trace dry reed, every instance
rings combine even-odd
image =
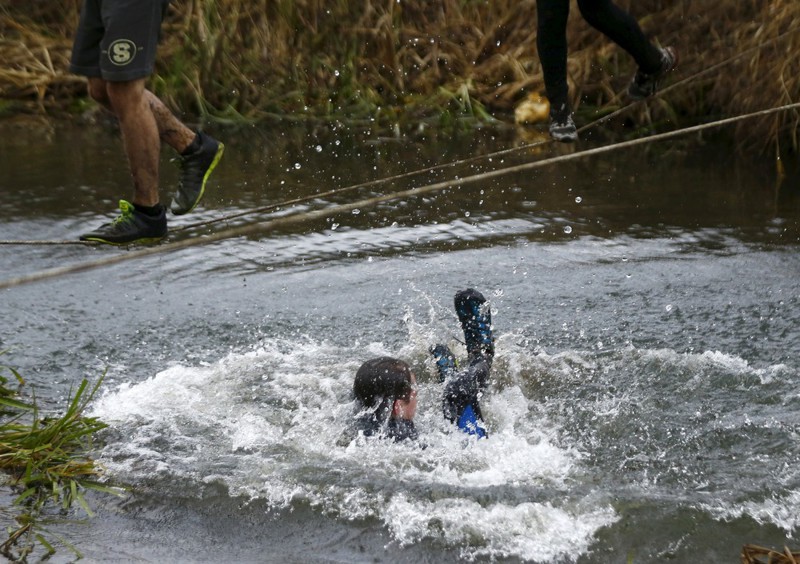
[[[800,552],[793,552],[788,548],[785,547],[783,552],[755,545],[749,544],[742,547],[741,560],[742,564],[796,564],[800,563]]]
[[[328,119],[369,118],[390,122],[418,120],[448,114],[481,118],[488,111],[505,120],[525,94],[544,91],[536,47],[536,0],[442,0],[434,3],[421,0],[175,0],[163,29],[163,41],[152,87],[172,106],[210,120],[321,117]],[[673,80],[690,79],[657,100],[632,109],[629,119],[656,127],[662,122],[694,123],[715,116],[730,116],[797,101],[800,95],[800,31],[800,3],[777,0],[718,1],[712,0],[638,1],[620,0],[618,4],[638,18],[645,32],[663,44],[678,46],[682,62]],[[63,98],[74,96],[80,83],[66,71],[70,40],[81,0],[54,3],[38,0],[0,9],[0,46],[4,55],[0,68],[0,99],[32,99],[43,109],[65,104]],[[630,57],[585,23],[574,5],[568,28],[570,51],[568,69],[571,92],[577,107],[614,107],[635,69]],[[744,146],[763,149],[777,142],[797,149],[799,113],[782,113],[739,128],[735,137]],[[702,72],[726,60],[715,72]]]

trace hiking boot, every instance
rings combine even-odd
[[[549,132],[552,138],[556,141],[568,143],[574,142],[578,140],[578,136],[577,129],[573,120],[571,112],[568,105],[563,104],[558,108],[550,110],[550,117]]]
[[[110,223],[104,224],[95,230],[80,236],[81,241],[93,241],[116,245],[135,243],[145,244],[158,242],[166,236],[167,228],[166,209],[161,205],[161,213],[157,216],[150,216],[136,210],[134,205],[124,200],[120,200],[119,205],[121,214]]]
[[[494,342],[491,324],[491,313],[484,297],[481,293],[473,289],[467,289],[455,293],[455,308],[463,330],[468,354],[471,358],[478,357],[485,358],[490,364],[494,354]]]
[[[457,366],[455,357],[449,348],[443,344],[438,344],[429,348],[429,350],[436,365],[437,371],[439,378],[439,382],[443,382],[451,376],[456,373]]]
[[[171,209],[174,214],[181,215],[191,212],[198,204],[204,195],[207,180],[221,158],[224,151],[224,145],[202,132],[198,132],[201,144],[200,148],[197,152],[187,155],[179,155],[177,159],[181,170],[181,174],[178,185],[178,189],[173,198]]]
[[[654,95],[658,90],[661,82],[666,75],[675,68],[678,62],[678,56],[676,50],[672,47],[660,48],[662,60],[660,69],[653,73],[645,73],[640,70],[637,71],[630,84],[628,90],[629,97],[634,100],[640,100]]]

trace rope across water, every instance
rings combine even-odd
[[[34,282],[86,271],[153,255],[172,252],[205,245],[228,239],[265,233],[283,226],[360,209],[386,202],[461,186],[514,173],[532,170],[543,167],[673,138],[754,118],[766,116],[780,112],[800,109],[799,102],[667,132],[532,162],[524,163],[460,178],[438,182],[396,192],[320,209],[307,211],[272,219],[266,222],[235,227],[203,236],[147,248],[137,249],[126,253],[66,266],[43,270],[35,273],[0,281],[0,290]]]

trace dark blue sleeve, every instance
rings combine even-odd
[[[479,395],[487,383],[489,368],[485,360],[475,359],[466,370],[458,373],[448,380],[445,385],[443,401],[443,411],[445,418],[456,424],[461,429],[468,433],[483,437],[487,436],[485,430],[481,427],[482,417],[479,402]]]

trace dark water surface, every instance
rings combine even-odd
[[[228,149],[202,207],[190,216],[171,219],[172,242],[292,215],[294,219],[268,231],[0,290],[0,349],[12,349],[3,361],[18,367],[47,407],[61,406],[80,378],[109,372],[93,412],[111,425],[99,455],[111,479],[134,487],[128,499],[90,498],[99,517],[59,528],[92,562],[442,562],[460,559],[584,563],[689,561],[736,562],[743,544],[800,545],[800,192],[797,174],[778,181],[773,162],[745,162],[715,146],[673,143],[588,158],[315,218],[306,212],[576,150],[549,146],[292,204],[287,201],[525,144],[513,129],[393,138],[362,131],[264,129],[223,133]],[[0,137],[0,240],[72,240],[107,219],[131,189],[117,134],[102,127],[5,126]],[[448,341],[463,355],[451,301],[456,289],[478,287],[491,299],[498,341],[491,393],[483,401],[491,439],[467,442],[442,420],[426,347]],[[381,353],[410,360],[421,380],[419,428],[428,448],[370,440],[336,445],[353,407],[348,392],[359,363]],[[72,245],[0,245],[1,280],[127,253],[126,249]],[[196,224],[271,204],[278,208],[201,227]],[[162,177],[166,188],[178,177],[165,152]]]

